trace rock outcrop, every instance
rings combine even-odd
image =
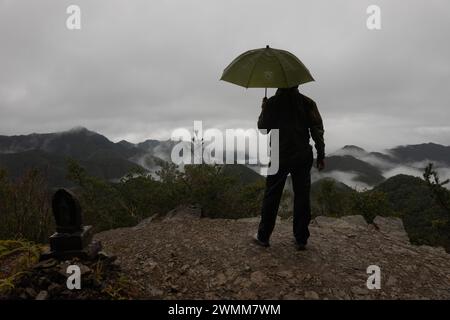
[[[200,206],[191,205],[187,206],[180,205],[165,214],[156,214],[152,216],[141,221],[137,226],[133,227],[133,230],[138,230],[144,228],[149,224],[153,222],[170,221],[174,222],[187,219],[193,219],[202,217],[202,210]]]
[[[341,218],[318,217],[310,223],[311,236],[307,251],[296,251],[292,235],[292,220],[278,220],[269,248],[262,248],[252,243],[251,238],[258,226],[258,219],[231,220],[199,218],[200,214],[183,213],[179,210],[168,217],[145,221],[136,227],[113,230],[98,234],[96,238],[102,241],[105,251],[118,257],[117,262],[143,294],[143,298],[154,299],[450,299],[450,256],[443,249],[411,245],[400,219],[376,217],[373,224],[367,224],[362,216],[349,216]],[[375,264],[381,268],[381,289],[369,290],[366,285],[368,276],[367,267]]]
[[[374,224],[383,235],[390,238],[395,239],[402,242],[409,243],[409,238],[404,228],[402,220],[400,218],[390,217],[383,217],[377,216],[374,220]]]

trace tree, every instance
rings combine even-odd
[[[441,182],[438,174],[434,167],[433,163],[429,163],[426,167],[423,174],[424,179],[432,192],[436,200],[443,209],[450,215],[450,195],[449,191],[445,189],[444,185],[448,184],[450,181],[450,179]]]
[[[350,201],[350,207],[349,209],[352,214],[363,215],[365,219],[368,223],[372,223],[376,216],[394,216],[396,215],[389,203],[387,196],[384,192],[380,191],[371,190],[367,190],[362,192],[355,192],[351,194]]]
[[[0,169],[0,238],[7,239],[21,239],[23,238],[37,242],[46,242],[51,231],[52,221],[48,189],[45,176],[41,172],[36,169],[30,169],[19,179],[15,181],[9,180],[6,171]]]
[[[132,208],[124,199],[121,195],[116,185],[102,179],[88,175],[85,169],[79,165],[76,161],[69,159],[67,165],[67,179],[75,183],[78,187],[77,192],[83,212],[83,216],[87,224],[92,224],[97,231],[106,230],[121,227],[132,226],[139,220]]]
[[[347,214],[348,208],[348,193],[338,190],[335,179],[323,179],[320,183],[318,193],[316,197],[317,206],[318,206],[319,215],[325,215],[337,217],[342,216]]]
[[[433,228],[440,237],[444,239],[444,246],[448,252],[450,249],[450,192],[443,186],[450,182],[450,178],[444,181],[440,181],[440,178],[432,163],[429,163],[426,167],[423,174],[424,179],[438,205],[442,208],[445,214],[434,218],[431,222]]]

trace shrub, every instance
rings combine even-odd
[[[356,192],[351,193],[349,204],[349,213],[357,215],[363,215],[365,219],[368,223],[372,223],[376,216],[394,216],[396,215],[392,209],[385,193],[380,191],[368,190],[370,191]]]
[[[138,217],[131,206],[124,199],[120,193],[116,185],[95,177],[89,176],[81,166],[73,160],[69,160],[67,178],[78,185],[77,193],[80,203],[85,224],[89,224],[93,225],[96,231],[106,230],[121,227],[131,226],[137,223]]]
[[[25,238],[32,241],[39,242],[46,242],[52,229],[52,217],[49,200],[49,194],[46,179],[39,171],[32,169],[24,174],[21,178],[16,181],[9,180],[5,171],[0,169],[0,239],[16,239]]]

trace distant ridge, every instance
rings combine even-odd
[[[153,173],[160,168],[161,161],[170,161],[171,151],[176,142],[170,140],[164,141],[149,139],[139,143],[131,143],[125,140],[114,143],[106,137],[83,126],[78,126],[68,130],[52,133],[35,133],[24,135],[0,136],[0,165],[11,171],[14,177],[27,167],[36,166],[40,168],[46,167],[54,169],[49,171],[51,181],[64,184],[63,174],[55,173],[64,171],[64,166],[60,165],[65,158],[69,157],[84,163],[91,174],[100,174],[101,178],[118,179],[132,166],[138,166]],[[445,146],[434,143],[405,145],[386,150],[382,152],[371,152],[355,145],[346,145],[342,148],[327,155],[326,162],[326,169],[320,174],[313,169],[313,179],[320,179],[326,177],[333,177],[338,179],[347,178],[343,182],[350,185],[374,186],[392,175],[389,171],[398,168],[407,168],[406,172],[415,172],[418,176],[422,162],[430,161],[435,163],[437,167],[450,168],[450,146]],[[257,178],[249,173],[244,173],[243,178],[253,180]],[[99,163],[104,163],[106,174],[97,169]],[[41,151],[35,154],[31,151]]]

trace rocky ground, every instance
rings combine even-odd
[[[111,257],[103,253],[99,253],[95,258],[89,259],[81,259],[75,258],[68,260],[64,260],[48,259],[37,263],[21,272],[17,276],[11,289],[5,292],[0,292],[0,300],[59,300],[63,299],[68,300],[96,300],[129,299],[137,298],[141,295],[129,282],[124,276],[118,265],[114,263],[115,257]],[[80,268],[81,276],[81,290],[69,290],[66,283],[68,277],[67,270],[69,265],[75,265]]]
[[[136,227],[112,230],[98,234],[95,239],[102,241],[106,253],[117,256],[117,263],[142,293],[143,299],[450,299],[450,256],[443,249],[411,245],[399,219],[377,217],[374,225],[367,225],[361,216],[351,216],[340,219],[319,217],[311,223],[311,236],[307,251],[296,251],[293,242],[291,220],[278,221],[268,249],[253,244],[251,238],[257,227],[258,219],[231,220],[198,218],[198,214],[179,209],[164,218],[146,220]],[[378,265],[381,269],[381,290],[370,290],[365,286],[368,276],[366,272],[369,265]]]

